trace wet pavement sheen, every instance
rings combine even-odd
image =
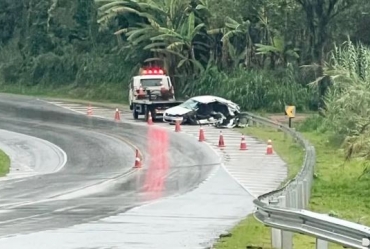
[[[53,103],[69,109],[58,108],[43,101],[38,101],[32,98],[14,99],[4,97],[0,101],[0,115],[5,119],[0,125],[0,129],[8,129],[39,137],[54,143],[67,152],[69,160],[63,170],[57,173],[32,179],[25,182],[10,184],[5,192],[0,192],[0,198],[7,204],[31,200],[36,202],[7,208],[0,208],[0,248],[62,248],[70,249],[147,248],[205,248],[210,246],[220,234],[230,229],[253,210],[252,196],[274,188],[285,178],[286,172],[285,164],[276,155],[266,159],[264,144],[247,136],[248,151],[238,151],[240,134],[229,130],[225,131],[226,148],[221,151],[217,149],[218,130],[210,128],[206,130],[207,144],[201,143],[188,134],[197,136],[198,127],[183,127],[184,132],[178,133],[170,132],[175,127],[164,124],[159,124],[149,127],[141,120],[135,121],[129,118],[129,114],[123,112],[124,123],[112,123],[114,110],[105,108],[94,109],[94,113],[100,116],[100,120],[87,118],[79,114],[86,114],[86,107],[81,105],[71,105],[64,103]],[[131,173],[133,161],[132,149],[125,141],[135,144],[144,154],[144,164],[142,169]],[[220,164],[221,159],[225,165]]]

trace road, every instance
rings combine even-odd
[[[10,171],[5,177],[1,177],[0,181],[5,181],[16,178],[20,179],[26,177],[40,174],[44,174],[56,172],[60,170],[64,167],[67,160],[67,156],[64,151],[57,146],[45,140],[26,135],[5,130],[0,130],[0,147],[9,157],[12,163],[11,164]]]
[[[185,193],[195,188],[208,177],[212,170],[220,164],[219,159],[210,148],[183,134],[168,134],[168,131],[154,127],[135,126],[127,123],[117,123],[107,120],[92,119],[45,103],[34,98],[23,97],[0,94],[0,129],[23,134],[45,140],[57,146],[66,153],[68,160],[58,172],[47,172],[21,179],[10,179],[0,182],[0,238],[15,235],[66,227],[89,222],[120,213],[161,198]],[[133,170],[134,160],[134,145],[144,156],[143,169]],[[40,153],[44,149],[39,147]]]

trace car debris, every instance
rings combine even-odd
[[[209,95],[203,95],[190,98],[178,106],[172,107],[166,110],[163,116],[163,121],[170,123],[174,123],[178,120],[180,120],[181,124],[200,125],[212,125],[219,128],[234,128],[238,126],[240,121],[239,114],[241,113],[239,105],[229,100],[220,97]]]

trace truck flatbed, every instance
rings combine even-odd
[[[156,100],[142,99],[138,99],[132,101],[133,108],[132,109],[134,119],[138,119],[139,114],[140,115],[144,115],[145,117],[145,121],[147,121],[149,117],[149,113],[151,116],[153,121],[159,118],[163,118],[163,115],[166,110],[172,107],[179,105],[185,101],[175,100]]]
[[[143,99],[141,100],[135,100],[131,103],[136,104],[143,104],[150,105],[152,104],[157,105],[155,104],[160,105],[160,104],[167,105],[180,104],[184,102],[185,101],[175,100],[153,100]]]

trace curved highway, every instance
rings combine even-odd
[[[173,134],[169,136],[168,131],[159,128],[138,126],[85,117],[44,103],[33,98],[5,95],[1,95],[0,104],[0,129],[15,132],[49,141],[62,149],[67,155],[68,159],[64,167],[54,173],[37,175],[22,179],[10,179],[6,181],[0,181],[0,237],[65,227],[92,221],[125,211],[160,198],[187,192],[195,188],[208,177],[214,167],[219,165],[219,159],[210,148],[183,134]],[[135,152],[133,146],[137,147],[144,156],[142,169],[133,170]]]
[[[10,172],[5,177],[1,177],[0,181],[5,181],[11,179],[28,177],[29,176],[48,173],[52,173],[60,170],[64,167],[67,160],[67,156],[64,151],[57,146],[45,140],[30,136],[5,130],[0,130],[0,148],[10,157],[11,163]]]

